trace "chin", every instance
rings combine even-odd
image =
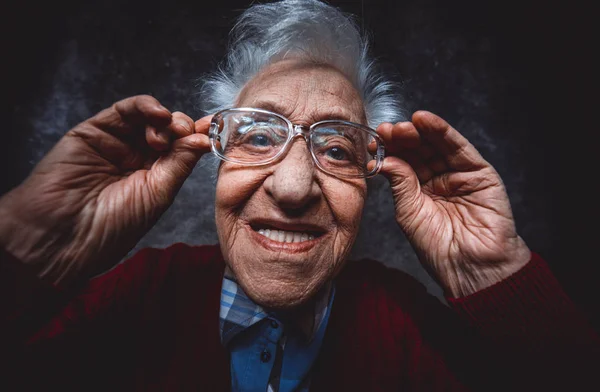
[[[281,310],[286,310],[299,307],[310,301],[324,284],[319,284],[314,281],[302,288],[298,284],[290,285],[281,285],[271,288],[248,287],[247,295],[251,298],[258,304],[266,308]],[[316,286],[310,288],[311,284]]]
[[[300,307],[309,301],[311,297],[297,296],[293,296],[285,295],[288,293],[283,293],[284,295],[277,296],[278,295],[272,295],[272,293],[259,293],[255,300],[253,295],[248,294],[255,302],[265,308],[277,310],[288,310]],[[276,294],[282,294],[281,292]]]
[[[281,310],[287,310],[300,307],[310,302],[327,283],[332,280],[343,265],[348,247],[343,249],[339,254],[335,252],[335,240],[337,236],[334,231],[320,230],[316,227],[296,225],[293,230],[312,229],[306,237],[294,242],[282,241],[282,237],[274,237],[272,232],[266,235],[262,232],[267,224],[263,222],[255,225],[239,225],[234,236],[221,236],[222,252],[229,267],[235,276],[238,283],[250,299],[265,308]],[[286,227],[289,231],[293,228]]]
[[[292,280],[288,279],[279,279],[266,273],[254,277],[251,271],[237,271],[233,268],[235,274],[240,285],[246,294],[256,303],[265,308],[281,310],[286,310],[299,307],[309,302],[324,285],[327,281],[325,275],[319,278],[318,274],[309,279],[296,278]]]

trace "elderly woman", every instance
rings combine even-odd
[[[433,113],[420,111],[404,122],[391,85],[380,76],[354,23],[338,10],[314,0],[250,6],[235,26],[231,50],[222,70],[207,79],[201,94],[209,115],[195,122],[184,113],[169,111],[150,95],[126,98],[69,131],[21,185],[0,199],[0,232],[3,302],[3,355],[13,364],[3,382],[17,382],[15,391],[55,386],[68,390],[180,390],[235,391],[406,390],[535,389],[571,386],[591,372],[590,355],[598,353],[598,338],[566,296],[542,259],[530,250],[516,231],[508,198],[498,173],[459,132]],[[390,181],[397,220],[424,266],[444,289],[450,308],[427,296],[423,288],[404,274],[371,261],[348,263],[347,257],[355,240],[367,192],[367,179],[380,173]],[[202,155],[212,151],[218,164],[215,211],[219,245],[196,247],[178,244],[164,250],[146,249],[100,277],[90,278],[113,267],[153,225],[170,204]]]

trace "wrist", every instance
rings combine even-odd
[[[456,265],[448,264],[447,270],[442,274],[445,278],[439,280],[441,285],[447,296],[455,298],[466,297],[501,282],[520,270],[531,260],[531,252],[521,237],[517,237],[513,246],[507,248],[500,256],[485,260],[462,261]]]

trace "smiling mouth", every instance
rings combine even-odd
[[[259,223],[256,222],[250,225],[251,230],[268,240],[282,244],[308,243],[323,236],[325,233],[322,229],[311,225],[287,225],[280,223],[267,222]]]
[[[314,239],[316,235],[303,232],[299,232],[280,230],[263,229],[255,230],[255,231],[267,238],[274,241],[284,243],[296,243],[309,241]]]

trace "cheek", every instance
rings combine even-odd
[[[261,170],[232,165],[228,165],[224,164],[220,169],[218,179],[216,186],[216,199],[215,201],[217,210],[226,211],[236,210],[242,207],[252,196],[261,185],[268,174]]]
[[[336,183],[323,184],[322,188],[337,226],[336,235],[331,239],[330,248],[331,266],[330,276],[336,276],[343,267],[353,245],[357,235],[362,215],[362,211],[365,203],[367,189],[365,181],[358,180],[355,182],[350,182],[340,181]]]
[[[347,182],[340,182],[334,183],[324,183],[322,189],[334,216],[335,220],[342,230],[353,236],[355,235],[361,220],[362,212],[365,202],[367,189],[365,181]]]
[[[266,174],[260,171],[237,166],[224,164],[220,169],[216,187],[215,208],[215,218],[219,239],[221,243],[228,243],[232,234],[235,230],[238,222],[239,215],[246,203],[251,199],[263,182]]]

